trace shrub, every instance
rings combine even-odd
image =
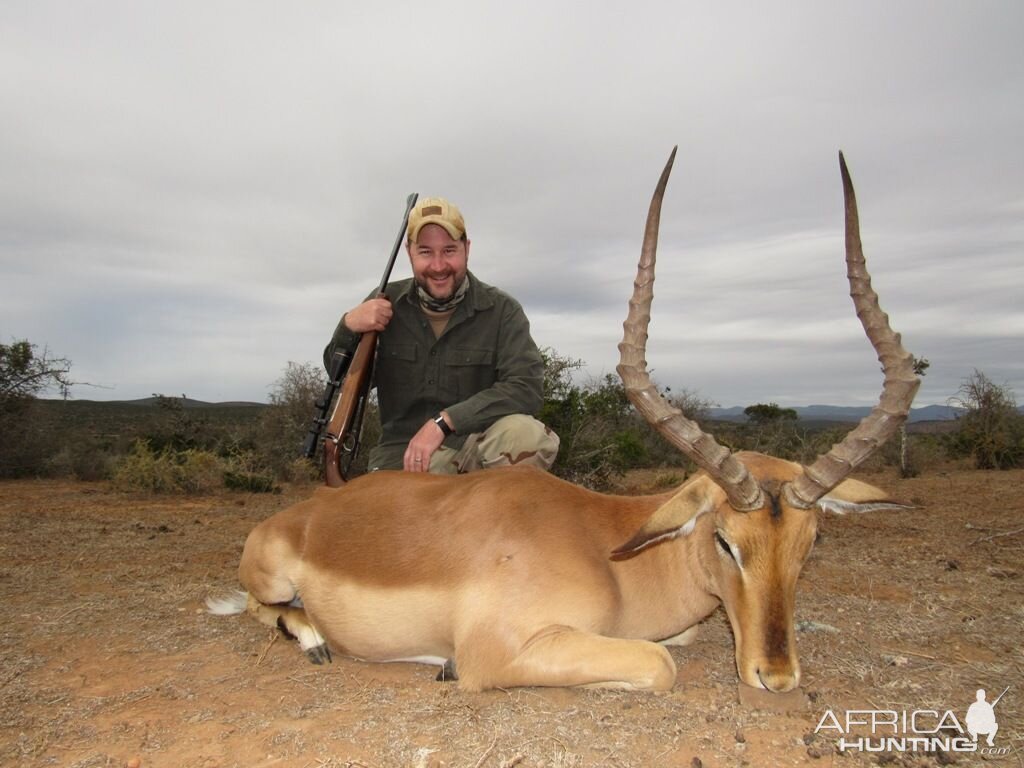
[[[550,348],[541,351],[545,362],[544,401],[539,418],[559,435],[561,442],[558,457],[552,471],[564,479],[593,488],[608,488],[625,470],[641,466],[678,466],[686,462],[685,457],[643,420],[630,403],[620,380],[609,374],[581,385],[573,382],[573,375],[582,368],[582,361],[560,356]],[[670,402],[692,418],[698,413],[706,413],[711,404],[684,389],[681,395],[669,397]]]
[[[62,446],[42,462],[41,473],[49,477],[72,478],[84,481],[96,481],[110,479],[118,458],[111,454],[108,449],[91,441],[75,441]]]
[[[1006,469],[1019,466],[1024,462],[1024,418],[1017,410],[1013,392],[1007,387],[994,384],[984,373],[975,370],[973,374],[963,381],[957,395],[951,401],[963,409],[963,413],[959,420],[959,428],[951,440],[951,452],[955,455],[967,455],[972,457],[978,469]]]
[[[274,478],[267,474],[237,471],[229,469],[223,473],[223,481],[226,488],[230,490],[254,493],[268,493],[276,490]]]
[[[174,451],[166,448],[157,453],[145,441],[139,440],[134,444],[130,453],[122,458],[116,465],[111,479],[113,487],[118,490],[163,493],[192,493],[207,492],[221,485],[225,467],[222,459],[213,453],[197,450]]]
[[[236,451],[230,455],[222,462],[224,486],[230,490],[254,493],[265,493],[279,490],[276,485],[273,472],[262,463],[259,456],[255,452],[249,451]]]

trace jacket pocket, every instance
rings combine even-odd
[[[389,344],[386,346],[380,346],[378,350],[378,355],[384,360],[391,360],[409,362],[415,362],[417,358],[417,349],[415,345],[407,344]]]
[[[382,419],[389,420],[401,417],[400,409],[408,406],[422,378],[417,347],[411,344],[382,344],[378,349],[374,373]]]
[[[495,373],[493,361],[493,351],[489,349],[461,347],[454,347],[449,355],[448,364],[453,372],[458,392],[459,401],[464,400],[484,389],[491,387],[495,380]]]

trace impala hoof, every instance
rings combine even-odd
[[[441,682],[446,682],[457,681],[458,677],[453,659],[447,659],[438,674],[435,680]]]
[[[331,664],[332,660],[330,652],[325,643],[306,650],[306,654],[311,663],[318,665],[321,665],[326,662]]]

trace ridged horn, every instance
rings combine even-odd
[[[906,419],[920,382],[914,371],[913,357],[902,345],[900,335],[892,330],[888,317],[880,308],[877,295],[872,288],[863,253],[859,229],[859,217],[853,185],[841,151],[839,157],[844,191],[846,227],[846,259],[850,291],[859,319],[883,367],[884,384],[878,405],[841,442],[834,445],[827,454],[821,455],[796,478],[782,489],[787,502],[800,508],[809,508],[840,483],[899,429]]]
[[[649,376],[645,355],[653,296],[654,272],[662,201],[676,154],[677,146],[672,152],[659,180],[650,205],[634,289],[624,327],[623,341],[619,344],[620,358],[617,370],[623,382],[626,395],[646,421],[706,472],[711,479],[725,491],[732,507],[738,511],[752,511],[764,505],[760,486],[741,462],[660,395]]]

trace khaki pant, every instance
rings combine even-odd
[[[513,414],[500,419],[483,432],[470,434],[461,448],[457,450],[442,446],[431,457],[429,472],[437,474],[458,474],[483,469],[522,464],[536,466],[546,470],[550,469],[556,459],[560,441],[558,435],[537,419],[523,414]]]

